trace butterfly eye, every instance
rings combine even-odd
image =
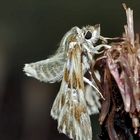
[[[92,35],[92,34],[89,30],[85,35],[85,39],[91,39]]]

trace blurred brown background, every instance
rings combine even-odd
[[[122,7],[121,3],[124,2],[134,10],[135,28],[136,32],[140,32],[140,0],[90,0],[4,0],[0,2],[0,140],[69,140],[66,136],[57,132],[57,123],[50,116],[50,110],[56,95],[59,89],[60,83],[52,84],[48,84],[42,83],[32,78],[26,77],[22,71],[24,64],[45,59],[56,50],[63,35],[72,27],[76,25],[80,27],[87,25],[93,25],[97,23],[101,23],[102,35],[112,37],[121,35],[123,31],[123,26],[126,22],[125,13]],[[98,116],[92,116],[91,118],[93,126],[94,139],[96,140],[99,129],[97,119]]]

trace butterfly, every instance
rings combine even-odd
[[[41,81],[46,82],[52,83],[61,81],[60,89],[54,102],[51,111],[51,115],[54,119],[58,121],[58,129],[60,133],[64,133],[72,139],[77,140],[92,140],[92,131],[90,119],[89,115],[94,114],[99,112],[100,104],[99,99],[104,98],[101,93],[92,75],[91,69],[91,65],[93,65],[95,61],[95,55],[101,54],[103,52],[102,48],[110,48],[110,46],[105,44],[95,45],[99,39],[106,41],[100,34],[100,25],[98,24],[94,26],[87,26],[80,28],[76,26],[72,28],[65,34],[60,43],[60,45],[54,55],[44,60],[28,64],[25,64],[24,70],[27,75],[35,78]],[[96,75],[97,79],[101,79],[97,72]],[[84,75],[88,72],[88,78]]]

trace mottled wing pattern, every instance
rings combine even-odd
[[[92,138],[92,134],[90,118],[88,112],[84,94],[84,87],[83,74],[82,65],[81,60],[82,62],[82,53],[81,46],[77,44],[75,44],[75,46],[68,51],[68,56],[67,61],[64,68],[64,74],[60,90],[56,98],[51,111],[51,114],[53,118],[58,120],[58,128],[59,132],[61,132],[67,135],[71,138],[77,140],[91,140]]]
[[[64,66],[66,59],[66,57],[64,53],[62,53],[60,54],[54,55],[54,56],[45,60],[39,61],[34,63],[26,64],[25,65],[24,70],[28,76],[34,77],[35,78],[41,81],[46,82],[54,83],[54,82],[62,80]]]

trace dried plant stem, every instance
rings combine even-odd
[[[124,26],[125,30],[125,33],[123,37],[124,39],[123,41],[113,42],[109,45],[113,46],[105,52],[104,55],[103,59],[98,59],[101,61],[97,63],[98,66],[97,66],[100,72],[101,77],[101,85],[100,85],[103,90],[103,95],[105,98],[105,102],[103,99],[101,102],[102,104],[99,119],[100,124],[102,129],[101,130],[100,139],[107,140],[124,140],[135,139],[136,137],[140,139],[140,121],[139,123],[140,117],[140,54],[140,50],[139,37],[140,36],[136,35],[136,41],[135,38],[134,33],[133,12],[134,11],[129,8],[128,9],[124,3],[123,6],[126,12],[127,21],[127,25]]]

